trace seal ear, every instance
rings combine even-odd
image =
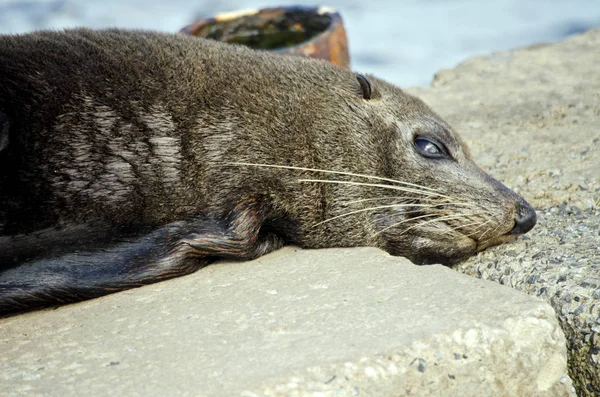
[[[361,74],[356,74],[356,77],[358,81],[360,88],[360,92],[363,98],[363,99],[368,100],[372,98],[372,87],[371,83],[367,77]]]
[[[9,125],[7,116],[4,113],[0,112],[0,152],[8,146],[9,142]]]

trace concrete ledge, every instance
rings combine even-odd
[[[218,263],[186,277],[77,304],[0,320],[0,394],[9,396],[28,395],[61,396],[70,395],[103,396],[199,395],[204,396],[389,396],[412,395],[443,396],[562,396],[571,394],[572,386],[566,372],[566,345],[551,306],[536,298],[486,281],[464,276],[441,266],[419,267],[371,248],[304,251],[289,247],[249,263]]]

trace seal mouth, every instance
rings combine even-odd
[[[521,230],[517,230],[520,224],[516,220],[511,222],[507,219],[501,221],[497,220],[498,226],[480,230],[475,234],[471,228],[461,228],[459,223],[453,223],[454,219],[447,220],[437,220],[434,222],[427,222],[424,228],[417,224],[415,229],[423,231],[428,234],[431,239],[436,241],[436,245],[440,253],[446,251],[454,253],[440,261],[445,264],[459,262],[467,258],[488,248],[506,243],[515,241],[519,235],[523,234]],[[438,260],[444,256],[442,254],[432,255]],[[453,236],[451,242],[447,241],[447,236]],[[417,219],[422,216],[420,212],[417,212]],[[427,260],[423,262],[432,263],[431,261]],[[477,232],[477,226],[473,227]],[[448,248],[452,245],[453,249]]]
[[[516,214],[513,222],[510,227],[501,234],[495,237],[479,241],[477,241],[477,253],[489,247],[515,241],[517,237],[526,233],[534,227],[537,221],[537,217],[534,209],[526,203],[524,202],[518,204]]]
[[[480,239],[475,239],[477,246],[475,252],[480,252],[488,248],[517,240],[518,234],[513,233],[514,227],[514,223],[512,223],[503,230],[502,229],[500,234],[486,238]]]

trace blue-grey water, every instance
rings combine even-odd
[[[437,70],[451,67],[470,56],[542,42],[554,41],[600,25],[600,0],[346,0],[326,0],[322,3],[300,0],[257,1],[252,0],[8,0],[0,0],[0,33],[17,33],[46,28],[56,29],[74,26],[140,28],[174,32],[198,18],[212,15],[220,11],[284,5],[329,5],[341,12],[348,33],[353,69],[377,75],[402,86],[427,85]]]

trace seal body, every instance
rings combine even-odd
[[[42,31],[24,35],[0,36],[0,313],[86,299],[186,274],[218,258],[251,259],[290,243],[307,248],[373,245],[421,264],[457,262],[484,248],[528,231],[535,223],[535,212],[523,199],[478,168],[451,127],[421,101],[374,77],[361,76],[322,61],[258,52],[246,48],[182,36],[136,31],[75,29],[62,32]]]

